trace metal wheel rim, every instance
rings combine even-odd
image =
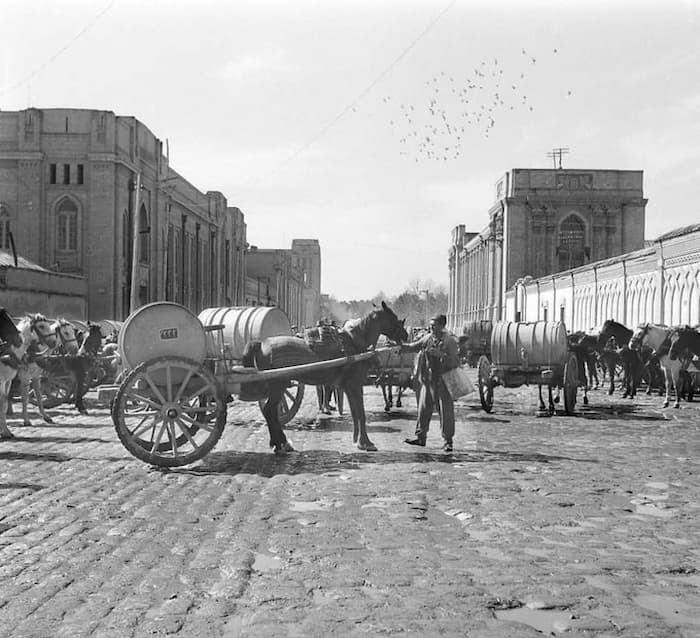
[[[282,426],[288,424],[294,417],[297,413],[303,400],[305,385],[297,380],[291,380],[285,389],[278,407],[278,418]],[[259,404],[261,411],[264,406],[267,399],[260,399]]]

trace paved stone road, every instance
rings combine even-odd
[[[20,428],[16,418],[8,422],[19,438],[0,442],[0,637],[285,636],[532,636],[563,633],[573,636],[700,636],[700,464],[700,404],[682,404],[681,410],[660,409],[660,398],[642,396],[636,403],[596,391],[575,417],[534,418],[536,388],[496,389],[494,413],[481,412],[475,394],[459,403],[455,453],[444,455],[436,424],[423,450],[401,443],[412,432],[416,401],[410,396],[404,409],[384,414],[377,391],[366,388],[370,433],[380,452],[363,454],[352,447],[349,416],[318,419],[310,398],[288,429],[298,452],[280,460],[267,451],[267,436],[257,405],[231,405],[227,430],[214,452],[194,467],[166,472],[154,470],[129,455],[116,438],[106,407],[87,397],[92,416],[78,416],[63,407],[52,411],[57,424]]]

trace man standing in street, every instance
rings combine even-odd
[[[430,333],[415,342],[401,346],[401,352],[419,352],[416,363],[416,374],[420,384],[418,404],[418,416],[414,438],[405,440],[409,445],[425,446],[432,413],[436,408],[439,415],[444,451],[451,452],[453,448],[453,439],[455,427],[454,412],[454,402],[442,377],[443,373],[459,367],[458,340],[446,330],[446,315],[440,314],[430,320]]]

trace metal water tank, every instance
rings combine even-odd
[[[131,369],[148,360],[165,355],[185,357],[202,364],[206,354],[206,345],[205,332],[201,322],[194,313],[182,305],[171,302],[155,302],[139,308],[129,315],[121,327],[118,338],[119,353],[125,366]]]
[[[491,338],[491,354],[494,365],[501,366],[509,366],[521,368],[532,367],[550,367],[556,365],[565,365],[568,347],[566,331],[564,323],[543,321],[531,322],[512,322],[500,321],[494,323]]]
[[[253,306],[255,307],[218,307],[208,308],[199,313],[199,319],[204,326],[222,325],[224,346],[230,358],[237,360],[241,360],[246,344],[252,341],[277,336],[288,336],[292,334],[290,321],[285,312],[276,307]]]

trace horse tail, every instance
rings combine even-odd
[[[258,340],[254,340],[247,343],[244,349],[241,362],[244,367],[254,368],[258,368],[258,362],[262,353],[262,342]]]

